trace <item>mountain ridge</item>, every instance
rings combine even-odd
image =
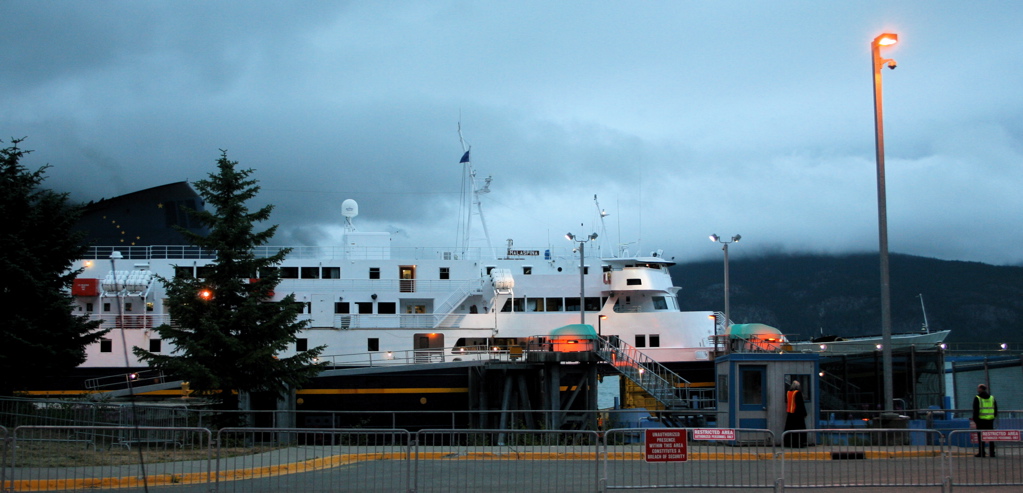
[[[730,310],[733,323],[764,323],[778,328],[792,340],[807,339],[821,335],[856,336],[881,334],[879,256],[875,253],[841,255],[775,254],[752,258],[730,259]],[[951,329],[947,342],[1023,342],[1023,266],[997,266],[971,261],[952,261],[901,254],[890,254],[889,261],[893,333],[920,332],[923,326],[924,315],[918,295],[922,295],[930,331]],[[723,265],[721,261],[700,261],[677,264],[669,269],[680,287],[679,300],[683,310],[724,310]]]

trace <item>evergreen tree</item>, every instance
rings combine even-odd
[[[48,380],[63,377],[85,360],[84,347],[100,339],[107,331],[96,330],[101,323],[73,314],[70,287],[80,270],[72,270],[73,262],[84,255],[86,247],[81,244],[83,234],[71,232],[81,213],[80,208],[70,205],[66,195],[40,188],[47,165],[32,173],[19,163],[28,152],[17,147],[23,139],[14,139],[11,146],[0,150],[0,216],[3,222],[0,231],[0,304],[3,314],[0,318],[0,394],[9,395],[18,390],[32,388]]]
[[[225,409],[237,408],[236,397],[232,391],[245,392],[270,391],[282,397],[289,388],[300,386],[320,370],[314,361],[324,347],[320,347],[285,358],[277,356],[296,340],[296,334],[309,322],[296,320],[302,305],[295,302],[293,293],[278,303],[267,302],[280,280],[278,266],[290,250],[283,249],[270,256],[258,256],[254,249],[267,243],[278,226],[273,226],[261,232],[254,232],[254,223],[267,220],[274,206],[268,205],[252,213],[245,204],[259,192],[257,181],[248,178],[252,170],[236,170],[237,162],[228,160],[225,150],[217,163],[219,171],[194,184],[212,210],[189,211],[192,217],[209,228],[209,234],[204,236],[179,228],[191,244],[216,253],[216,260],[204,272],[202,278],[176,277],[172,280],[161,278],[167,290],[167,302],[174,324],[160,326],[155,330],[176,349],[172,354],[158,354],[135,348],[134,353],[152,366],[188,382],[192,391],[218,402]]]

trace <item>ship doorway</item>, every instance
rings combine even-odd
[[[415,362],[420,363],[443,362],[444,352],[444,335],[440,333],[418,333],[413,335],[414,341]]]
[[[432,304],[431,300],[411,299],[400,300],[401,328],[413,328],[428,329],[436,326],[433,315],[429,315],[432,309]]]
[[[414,265],[404,265],[399,267],[399,284],[400,292],[407,293],[415,292],[416,269]]]
[[[334,322],[333,304],[331,302],[332,296],[325,294],[313,294],[312,297],[311,311],[310,315],[311,321],[310,327],[325,328],[333,328]]]

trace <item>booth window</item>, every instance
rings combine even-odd
[[[745,410],[763,410],[765,405],[765,388],[764,384],[766,369],[764,366],[747,366],[745,367],[740,367],[739,378],[740,409]]]

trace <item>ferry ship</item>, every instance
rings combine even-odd
[[[711,311],[681,312],[677,297],[681,288],[674,283],[667,268],[675,264],[658,251],[639,256],[622,250],[609,256],[594,246],[596,234],[580,238],[570,236],[559,245],[520,248],[509,239],[504,247],[467,246],[473,218],[486,233],[479,197],[489,189],[477,186],[468,150],[462,159],[469,188],[464,244],[452,247],[394,247],[389,232],[361,232],[356,226],[359,205],[351,198],[341,204],[344,229],[343,245],[333,247],[295,246],[280,266],[282,279],[270,301],[279,301],[292,292],[304,308],[301,317],[309,321],[289,353],[327,346],[320,358],[330,370],[368,367],[396,369],[366,378],[323,377],[298,393],[298,406],[332,395],[331,407],[354,407],[348,396],[376,394],[384,407],[410,408],[409,402],[437,401],[469,391],[462,379],[448,383],[440,375],[463,374],[446,367],[432,372],[428,365],[470,360],[481,355],[509,355],[562,326],[580,323],[592,325],[600,337],[622,340],[649,357],[684,374],[687,369],[711,382],[715,337],[724,325],[721,315]],[[173,322],[165,306],[166,292],[158,277],[201,276],[217,253],[190,246],[148,244],[137,234],[135,244],[118,240],[114,246],[93,246],[75,267],[82,269],[73,286],[74,310],[112,329],[101,342],[87,347],[87,360],[79,369],[93,391],[104,391],[104,382],[123,382],[125,374],[145,374],[146,366],[131,353],[132,346],[169,354],[175,350],[152,329]],[[85,222],[119,224],[121,239],[130,222],[138,227],[149,223],[189,225],[174,204],[201,207],[201,200],[184,181],[92,204]],[[281,247],[264,246],[256,253],[272,255]],[[458,407],[462,400],[456,396],[447,407]]]

